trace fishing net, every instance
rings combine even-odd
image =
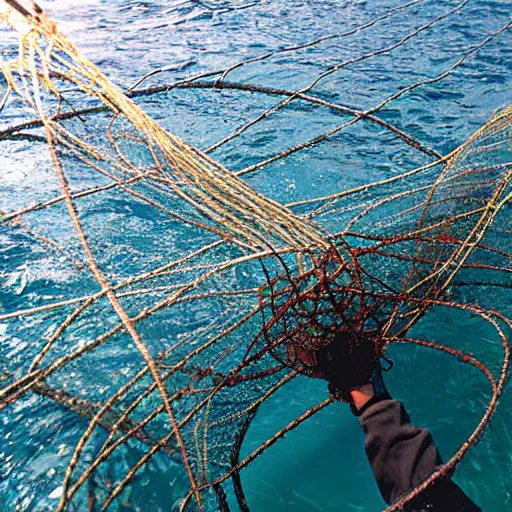
[[[510,28],[510,23],[471,49],[441,75],[406,87],[368,111],[334,106],[353,118],[330,132],[235,173],[163,129],[129,97],[138,91],[122,92],[74,47],[38,7],[11,1],[1,3],[0,18],[20,33],[19,56],[2,67],[7,84],[2,108],[11,94],[23,100],[37,115],[35,120],[3,131],[2,137],[45,138],[61,190],[57,197],[3,214],[1,222],[20,245],[10,256],[59,273],[81,295],[35,304],[31,289],[19,294],[0,318],[9,323],[41,314],[43,320],[18,327],[30,349],[4,359],[0,407],[5,410],[23,402],[30,393],[42,396],[90,420],[66,467],[58,510],[114,509],[124,491],[156,454],[164,453],[185,472],[191,488],[180,503],[180,510],[229,510],[225,484],[231,481],[240,509],[248,510],[239,472],[287,433],[331,403],[330,397],[293,420],[244,458],[239,457],[244,436],[260,405],[299,374],[315,375],[317,354],[340,330],[351,334],[346,339],[372,338],[377,355],[384,355],[391,343],[409,343],[437,349],[480,369],[490,381],[492,394],[484,414],[471,436],[430,478],[388,510],[398,509],[436,480],[451,471],[480,436],[494,413],[507,376],[509,361],[508,329],[512,326],[505,304],[485,300],[490,286],[511,287],[512,107],[501,111],[453,152],[441,155],[374,114],[411,89],[440,80],[496,36]],[[432,160],[419,168],[351,189],[285,206],[253,190],[241,176],[317,143],[363,119],[377,123]],[[436,308],[469,312],[491,325],[504,346],[502,363],[493,372],[473,355],[411,336],[412,327]],[[232,85],[224,80],[233,69],[270,57],[266,54],[222,71],[214,84],[193,78],[173,86],[253,89],[286,98],[222,140],[223,144],[297,99],[330,104],[308,94],[319,79],[301,90],[289,91]],[[464,6],[464,2],[403,38],[396,47]],[[108,486],[96,484],[109,463],[117,468]],[[152,246],[140,234],[143,228],[157,234]],[[100,226],[99,213],[108,213],[112,225]],[[36,240],[42,244],[43,252],[24,250]],[[39,135],[23,133],[24,129],[41,127]],[[418,1],[385,13],[386,18]],[[54,297],[64,290],[54,283]],[[337,72],[338,64],[321,75]],[[85,120],[94,114],[94,125]]]

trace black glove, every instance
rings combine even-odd
[[[345,401],[350,404],[354,414],[358,415],[363,411],[357,411],[354,406],[349,392],[368,383],[373,383],[374,391],[374,396],[369,402],[374,403],[386,398],[390,398],[382,379],[380,356],[374,343],[371,339],[341,332],[340,331],[330,343],[319,350],[316,355],[316,375],[328,381],[328,389],[333,399]],[[365,404],[365,410],[369,404]]]
[[[316,355],[316,369],[320,376],[328,381],[330,386],[343,393],[348,392],[365,384],[369,383],[379,360],[373,341],[363,337],[359,338],[344,332],[339,332],[330,343],[319,350]]]

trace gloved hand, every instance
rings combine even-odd
[[[359,414],[353,403],[350,392],[370,383],[373,385],[374,396],[372,399],[372,403],[385,398],[390,398],[382,379],[380,357],[374,343],[371,339],[363,337],[357,337],[348,333],[340,332],[335,337],[330,344],[323,347],[316,353],[316,361],[315,376],[328,380],[328,389],[332,397],[337,400],[341,400],[349,403],[354,414]]]

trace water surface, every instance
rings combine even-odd
[[[74,42],[120,86],[127,88],[153,69],[166,69],[145,81],[140,87],[174,82],[200,73],[222,69],[255,55],[350,30],[380,16],[401,3],[393,0],[363,1],[153,1],[66,1],[40,2]],[[253,511],[376,511],[384,508],[364,453],[362,435],[357,421],[343,404],[334,404],[274,445],[241,474],[249,505]],[[310,94],[325,100],[358,109],[369,109],[405,86],[442,73],[468,51],[509,22],[512,5],[507,1],[473,0],[392,51],[347,65],[320,82]],[[511,31],[500,34],[439,83],[422,86],[389,105],[378,115],[442,155],[456,148],[499,109],[509,104],[512,81]],[[257,190],[284,203],[326,194],[397,174],[433,160],[380,126],[364,120],[317,145],[270,164],[245,178]],[[32,395],[2,413],[0,425],[3,441],[0,450],[0,510],[52,510],[57,503],[63,470],[87,422]],[[476,427],[490,393],[482,375],[443,356],[401,345],[391,349],[396,368],[385,378],[393,395],[404,402],[416,423],[430,428],[446,460]],[[277,54],[274,58],[237,68],[225,80],[265,88],[295,90],[306,86],[328,67],[391,45],[458,5],[455,1],[425,0],[350,36],[332,39],[304,50]],[[66,255],[47,253],[28,235],[4,228],[0,229],[1,313],[76,294],[69,255],[82,258],[71,226],[62,221],[64,208],[54,208],[42,227],[37,216],[26,220],[68,241]],[[190,143],[204,150],[282,99],[272,94],[231,89],[189,88],[137,99],[163,126]],[[105,242],[100,259],[117,280],[129,275],[134,268],[147,269],[184,250],[185,238],[192,246],[195,234],[177,231],[167,219],[148,218],[149,213],[121,194],[115,204],[89,203],[86,224],[98,226],[90,239]],[[298,100],[211,154],[235,172],[319,135],[348,119],[338,111]],[[458,468],[455,480],[487,511],[504,511],[512,505],[512,397],[509,386],[487,433]],[[48,154],[39,142],[0,141],[0,210],[9,211],[59,195],[59,186]],[[325,384],[299,377],[264,404],[250,428],[241,456],[248,453],[289,421],[326,397]],[[125,494],[117,510],[168,511],[180,501],[185,483],[178,469],[162,456],[144,470]],[[499,343],[477,319],[438,312],[427,317],[421,327],[440,342],[483,355],[495,370],[501,358]],[[32,349],[26,334],[44,336],[59,320],[35,316],[0,323],[1,359],[21,364]],[[26,107],[10,100],[0,119],[0,128],[16,124],[34,116]],[[180,332],[201,324],[201,311],[185,311],[180,321],[166,328]],[[5,59],[16,55],[16,37],[3,28],[0,34],[0,53]],[[95,175],[82,175],[74,185],[78,189],[102,183]],[[132,352],[119,353],[116,364],[129,369]],[[124,453],[118,464],[128,467],[140,453]],[[152,243],[152,258],[130,259]],[[165,334],[157,322],[153,327],[164,344]],[[84,334],[96,326],[82,325]]]

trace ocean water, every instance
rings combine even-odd
[[[282,98],[271,91],[303,89],[329,67],[348,62],[316,85],[310,94],[320,99],[357,109],[368,109],[410,84],[439,75],[511,21],[512,2],[500,1],[423,0],[386,17],[386,12],[405,3],[390,0],[304,1],[97,1],[58,0],[40,2],[75,44],[115,82],[127,89],[152,70],[163,69],[139,86],[169,84],[198,74],[224,69],[250,57],[335,34],[342,34],[383,16],[381,21],[344,37],[333,38],[303,50],[287,52],[232,70],[226,82],[260,87],[260,93],[230,88],[177,88],[162,94],[138,97],[136,101],[170,131],[202,150],[208,148]],[[378,511],[384,507],[365,456],[360,426],[344,404],[334,404],[311,418],[266,451],[241,473],[247,501],[252,511]],[[502,107],[510,104],[512,79],[512,34],[509,30],[497,35],[441,81],[420,87],[387,105],[378,116],[403,130],[427,147],[444,155],[458,146]],[[380,126],[364,120],[320,143],[267,165],[245,178],[253,188],[285,204],[389,177],[433,160]],[[0,510],[55,510],[62,473],[87,422],[32,395],[0,412]],[[408,346],[393,346],[389,353],[396,365],[385,378],[392,395],[404,402],[415,423],[430,428],[446,460],[475,429],[490,396],[488,383],[480,373],[443,355]],[[127,254],[138,249],[141,254],[137,268],[149,268],[184,249],[184,237],[194,246],[194,234],[179,232],[164,218],[156,219],[121,195],[110,208],[90,203],[86,222],[100,227],[90,235],[94,242],[106,241],[102,260],[117,279],[131,274]],[[65,257],[48,255],[34,241],[2,225],[0,229],[0,314],[69,296],[76,281],[67,260],[81,257],[72,240]],[[236,172],[322,134],[350,118],[333,109],[306,101],[296,101],[212,152],[212,156]],[[458,467],[455,480],[485,511],[505,511],[512,507],[512,393],[509,385],[487,432]],[[0,210],[6,213],[60,194],[50,159],[41,143],[23,140],[0,140]],[[263,404],[251,426],[242,449],[242,457],[304,411],[326,398],[326,384],[299,377]],[[441,343],[475,353],[496,371],[503,355],[498,341],[478,319],[441,310],[428,315],[418,329]],[[161,455],[141,473],[113,510],[170,511],[178,506],[186,482],[176,465]],[[34,344],[25,334],[45,336],[61,317],[35,316],[0,321],[0,362],[7,368],[22,367]],[[10,100],[0,117],[0,130],[33,117],[27,107]],[[182,317],[168,328],[182,332],[201,324],[201,310],[185,310]],[[72,237],[72,227],[58,220],[64,212],[56,208],[45,222],[61,238]],[[0,30],[0,54],[5,60],[16,55],[16,37],[6,29]],[[84,176],[77,185],[83,187],[101,184],[95,176]],[[132,352],[118,353],[118,363],[130,368]],[[122,453],[121,467],[141,455],[134,447],[134,453]],[[391,46],[403,39],[405,43],[379,55],[357,58]],[[145,262],[141,251],[153,243],[152,257]],[[238,509],[229,487],[228,497],[232,510]],[[33,227],[40,227],[41,219],[29,217]],[[158,321],[150,327],[162,338]],[[489,293],[510,294],[506,289]],[[81,328],[94,331],[93,324]]]

